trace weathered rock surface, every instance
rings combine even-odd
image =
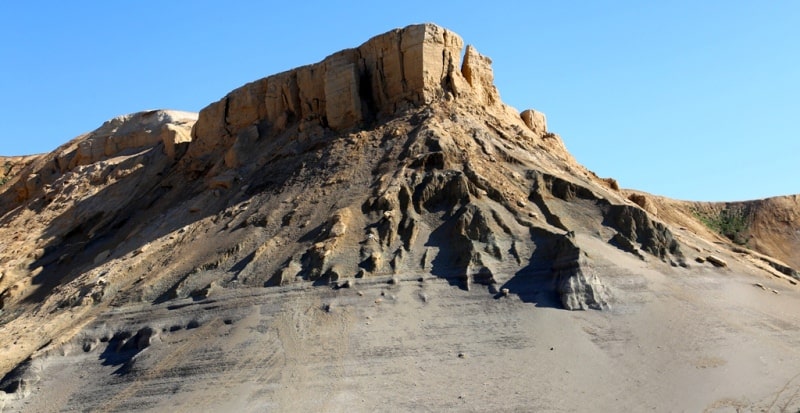
[[[371,39],[359,47],[338,52],[317,63],[255,81],[229,93],[225,98],[203,109],[193,135],[194,143],[188,155],[192,158],[204,157],[219,146],[229,148],[238,139],[241,132],[251,126],[257,127],[260,135],[278,134],[290,125],[298,124],[304,128],[324,127],[339,131],[394,113],[400,109],[430,103],[449,92],[465,88],[458,84],[465,82],[458,72],[463,41],[459,36],[438,26],[427,24],[395,30]]]
[[[175,125],[192,125],[197,118],[197,114],[186,112],[156,110],[120,116],[106,122],[99,128],[83,138],[77,144],[77,148],[64,150],[57,156],[56,161],[62,173],[73,169],[78,166],[88,165],[133,149],[147,148],[163,142],[165,152],[171,157],[175,156],[175,146],[190,141],[185,132]]]
[[[528,109],[523,111],[520,115],[522,119],[526,126],[539,136],[544,136],[545,133],[547,133],[547,129],[546,118],[544,114],[532,109]]]
[[[50,200],[59,192],[67,180],[76,175],[89,180],[92,185],[109,183],[127,172],[120,170],[114,171],[114,166],[125,158],[138,153],[148,151],[158,145],[161,151],[173,160],[185,151],[191,139],[190,132],[197,117],[196,113],[166,110],[155,110],[120,116],[106,122],[97,130],[79,137],[60,147],[50,154],[24,158],[24,162],[16,163],[16,173],[9,176],[2,189],[11,188],[16,195],[15,200],[8,197],[0,198],[0,206],[5,210],[33,198],[43,198]],[[8,160],[6,165],[15,164]]]
[[[656,216],[658,215],[658,211],[656,206],[650,199],[650,198],[643,194],[637,193],[632,193],[627,198],[636,204],[646,211]]]
[[[394,305],[410,283],[419,289],[430,283],[439,296],[468,293],[471,300],[493,300],[573,310],[606,310],[622,300],[631,286],[614,280],[629,273],[616,262],[631,262],[658,274],[690,274],[683,252],[710,257],[713,244],[692,232],[655,197],[626,195],[613,180],[601,179],[575,162],[558,136],[547,130],[545,115],[529,109],[521,113],[504,105],[493,83],[492,61],[468,45],[461,64],[462,39],[446,29],[428,23],[391,31],[316,63],[248,83],[202,110],[199,115],[169,111],[150,111],[116,118],[48,154],[14,161],[0,190],[0,310],[0,373],[8,373],[0,387],[16,395],[40,377],[24,360],[44,359],[76,347],[93,356],[77,357],[82,364],[99,357],[124,385],[153,361],[147,354],[163,340],[181,348],[201,331],[224,331],[246,349],[251,334],[271,335],[263,345],[292,353],[306,337],[294,336],[299,320],[278,318],[264,326],[255,317],[239,330],[236,300],[248,295],[255,314],[278,310],[256,300],[268,290],[289,294],[275,302],[287,307],[295,296],[312,307],[294,310],[292,318],[312,314],[320,325],[341,316],[343,335],[355,309],[341,310],[330,294],[352,292],[349,307],[365,290],[390,289],[368,299],[370,305]],[[734,271],[765,271],[724,249],[713,253]],[[119,391],[117,397],[98,409],[133,408]],[[438,296],[414,290],[414,302],[427,307]],[[225,318],[213,318],[216,297],[224,297]],[[256,357],[239,368],[276,362]],[[142,312],[124,320],[115,317],[127,311]],[[192,319],[172,319],[173,309]],[[315,351],[327,354],[334,349],[322,344]],[[198,302],[202,310],[180,309]],[[322,343],[329,338],[304,332]],[[230,370],[236,363],[225,361],[219,365]],[[143,322],[153,310],[156,322]],[[257,378],[274,384],[275,376]]]
[[[464,63],[461,70],[462,74],[474,91],[476,95],[477,103],[485,105],[491,105],[499,103],[499,94],[494,84],[494,78],[491,59],[478,53],[476,49],[468,44],[464,57]]]

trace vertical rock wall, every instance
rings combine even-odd
[[[239,131],[257,124],[261,130],[277,133],[293,122],[314,122],[335,130],[347,129],[375,116],[392,113],[409,105],[428,104],[446,93],[466,90],[468,86],[459,69],[463,41],[458,35],[436,25],[424,24],[394,30],[371,39],[356,49],[343,50],[328,57],[319,63],[294,69],[247,84],[233,91],[221,100],[203,109],[193,131],[192,142],[188,155],[195,160],[218,149],[230,147]]]

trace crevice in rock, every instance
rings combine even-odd
[[[32,359],[29,357],[3,376],[0,380],[0,390],[8,394],[20,394],[24,395],[32,383],[37,381],[36,377],[32,375],[29,371],[31,367]]]
[[[373,96],[373,87],[371,74],[367,69],[364,72],[360,73],[358,85],[358,93],[361,100],[361,107],[362,111],[361,116],[363,120],[366,124],[370,124],[375,121],[379,108]]]
[[[230,97],[226,96],[224,99],[223,123],[223,127],[225,132],[228,137],[232,137],[233,133],[230,128],[229,118],[230,102]]]

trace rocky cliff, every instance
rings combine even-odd
[[[47,154],[12,162],[0,194],[0,269],[0,347],[4,355],[0,373],[17,369],[0,384],[9,393],[24,385],[27,359],[76,342],[72,338],[101,315],[130,305],[158,308],[169,303],[210,300],[242,291],[348,288],[358,285],[444,282],[462,290],[485,290],[487,298],[515,296],[526,303],[572,310],[607,309],[620,300],[604,280],[622,271],[615,262],[632,259],[655,271],[673,274],[718,270],[710,255],[741,271],[769,271],[713,243],[709,234],[687,232],[681,218],[698,224],[698,218],[671,216],[663,204],[620,190],[613,179],[600,179],[571,158],[559,136],[547,130],[544,114],[531,109],[520,112],[503,104],[493,82],[492,61],[468,45],[462,58],[463,41],[455,33],[427,23],[394,30],[313,64],[261,79],[238,88],[200,112],[150,111],[117,118]],[[158,332],[149,324],[135,331],[116,331],[102,341],[94,327],[87,353],[99,345],[134,354],[148,347]],[[797,275],[781,270],[774,276],[790,281]]]

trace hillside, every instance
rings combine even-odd
[[[537,110],[520,111],[503,104],[493,81],[491,61],[446,29],[428,23],[391,31],[316,63],[248,83],[196,113],[156,110],[118,117],[48,154],[8,160],[0,195],[0,309],[0,338],[3,405],[14,411],[161,411],[169,409],[320,411],[429,410],[639,410],[763,408],[797,408],[800,291],[796,285],[800,215],[797,196],[733,204],[706,204],[676,201],[618,188],[615,180],[600,178],[574,160]]]

